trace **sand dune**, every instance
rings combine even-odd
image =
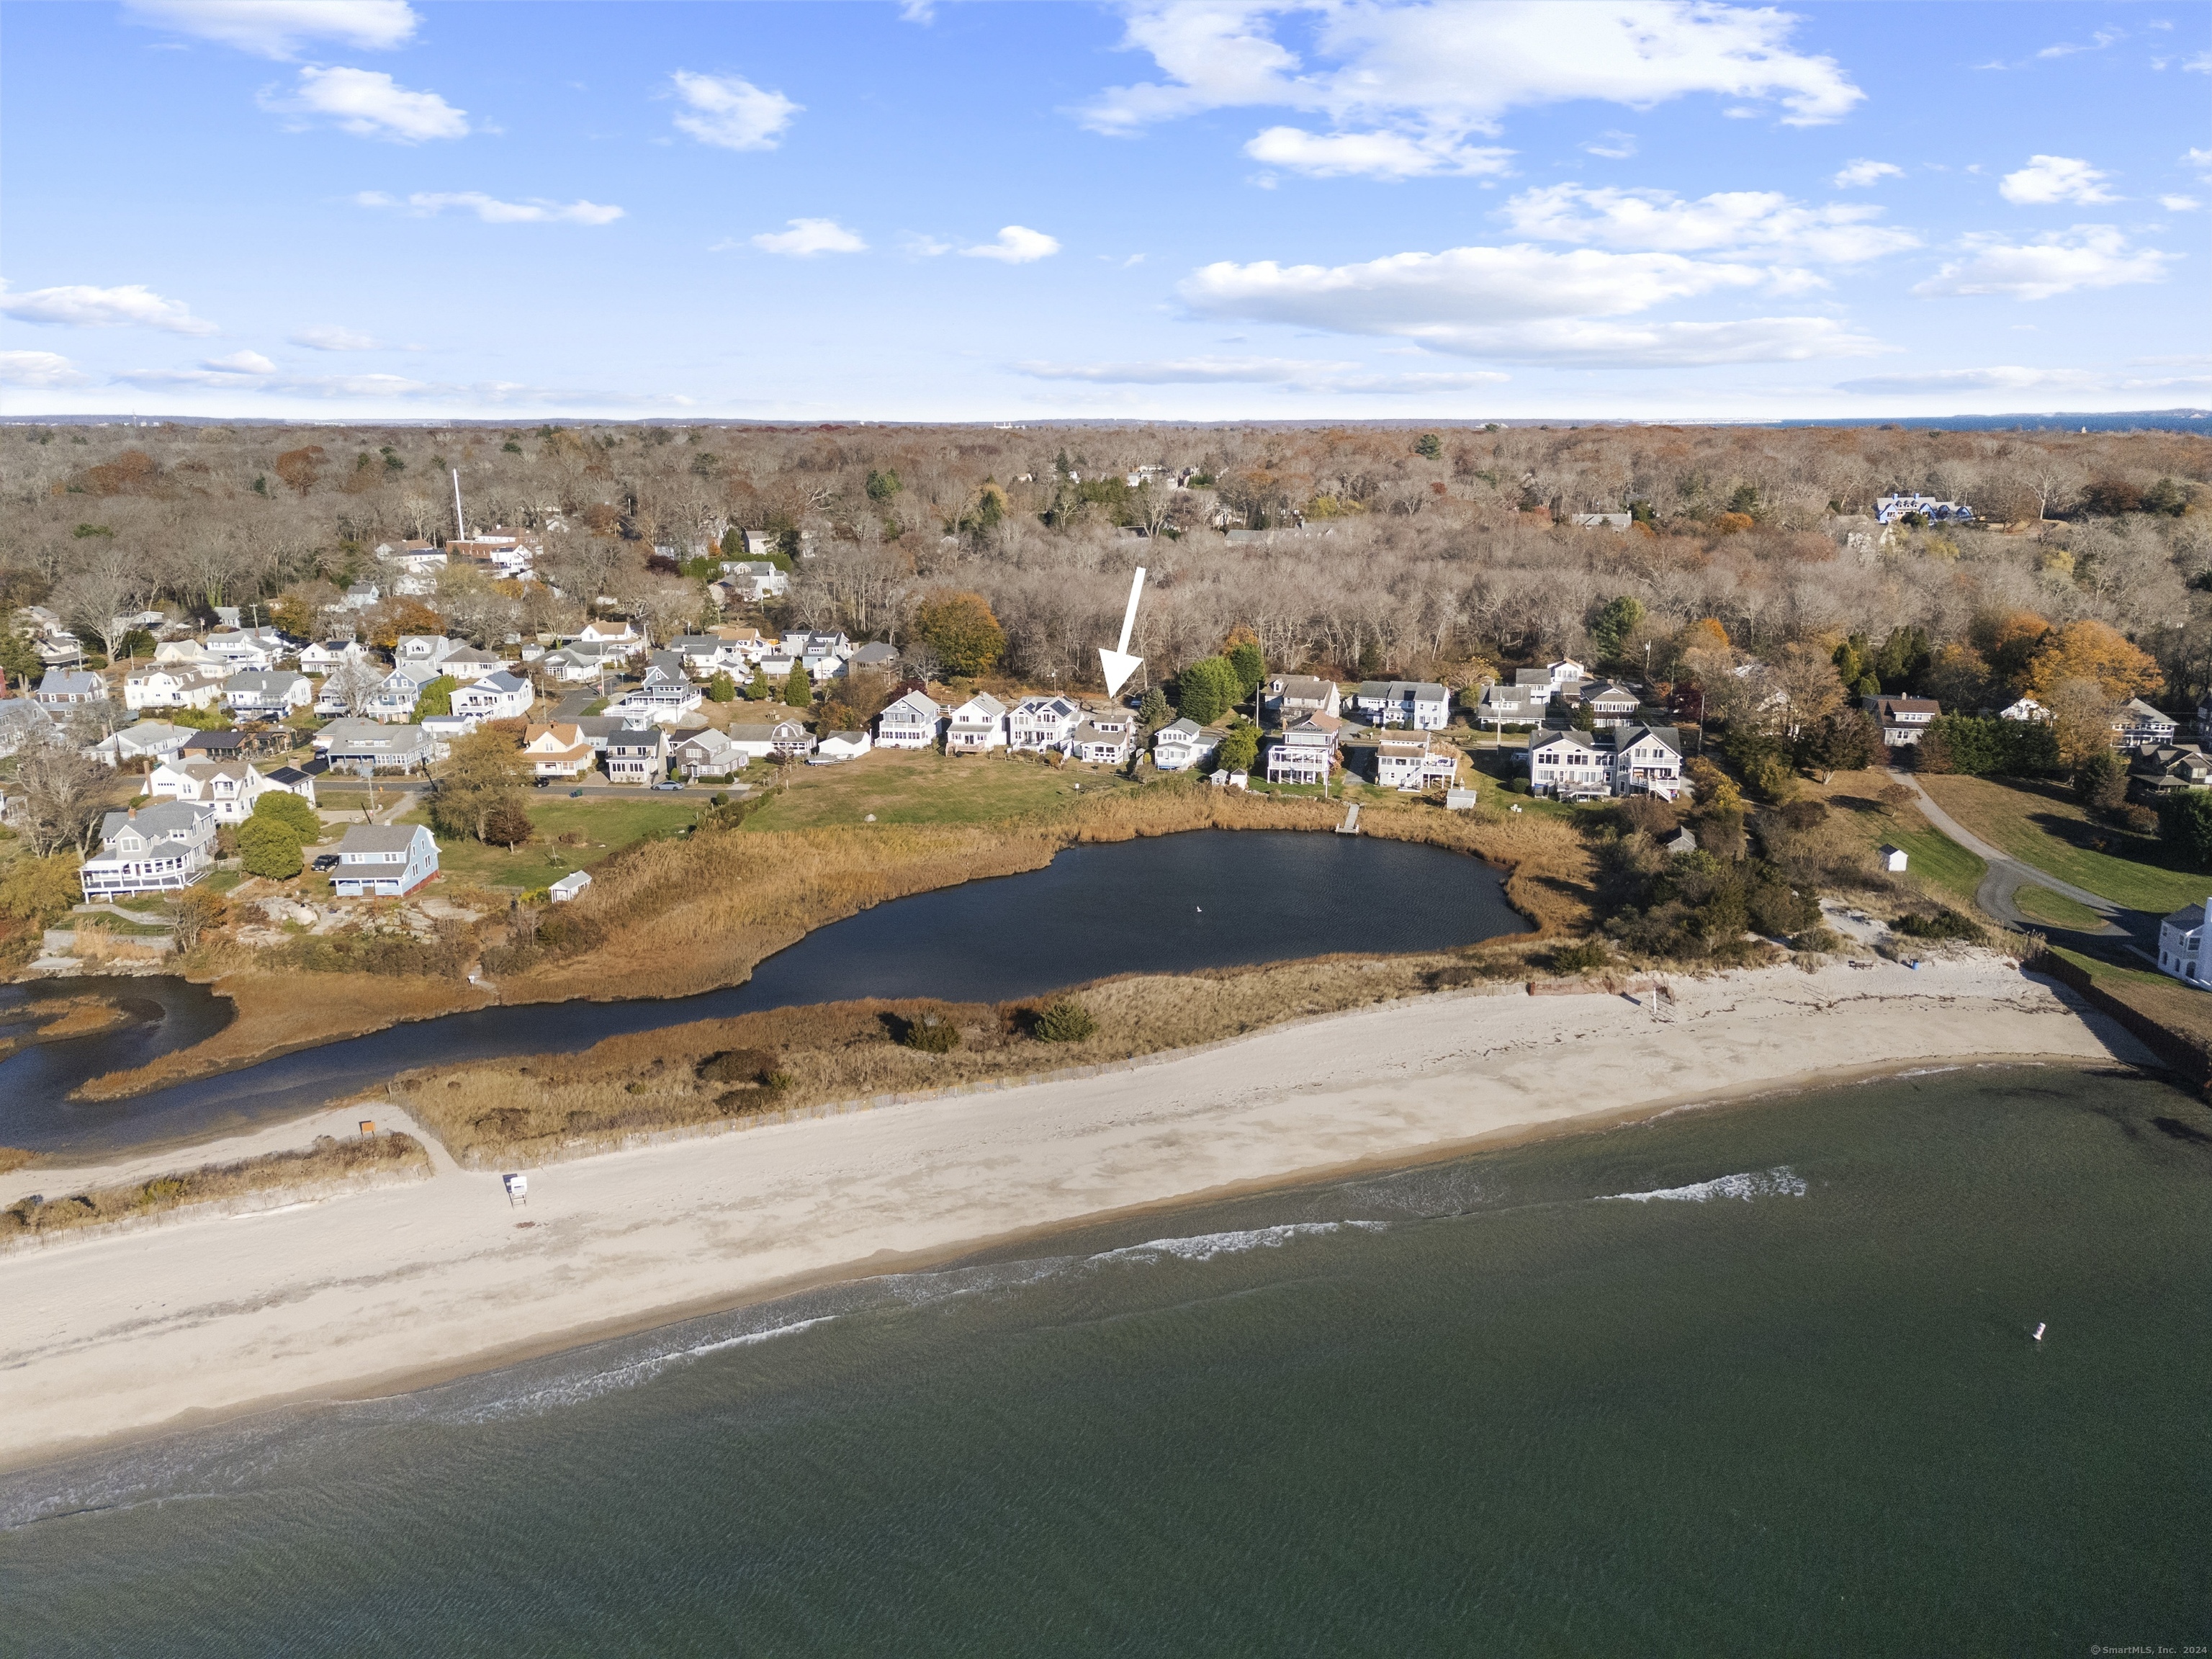
[[[1660,1019],[1620,997],[1501,994],[1422,999],[1263,1033],[1241,1042],[1094,1078],[933,1101],[611,1153],[533,1170],[527,1209],[511,1209],[496,1175],[463,1172],[440,1152],[432,1179],[249,1216],[183,1215],[159,1227],[19,1250],[0,1258],[0,1463],[19,1466],[82,1443],[286,1398],[363,1395],[817,1280],[952,1253],[990,1239],[1128,1208],[1450,1150],[1844,1073],[1972,1058],[2142,1059],[2130,1040],[1997,958],[1978,957],[1923,967],[1780,969],[1676,982],[1676,1000]],[[180,1156],[173,1152],[81,1170],[27,1170],[0,1182],[0,1198],[98,1184],[307,1140],[368,1115],[411,1127],[404,1112],[387,1107],[331,1112]]]

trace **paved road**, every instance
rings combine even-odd
[[[1893,769],[1888,775],[1913,793],[1922,812],[1934,827],[1985,861],[1989,869],[1976,893],[1977,903],[1987,913],[2012,927],[2040,933],[2075,933],[2112,940],[2132,939],[2155,948],[2159,918],[2128,909],[2103,896],[2066,882],[2008,855],[1969,831],[1938,805],[1911,774]],[[2096,930],[2066,929],[2026,917],[2016,906],[2015,895],[2025,885],[2039,886],[2069,897],[2111,919]]]

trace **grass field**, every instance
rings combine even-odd
[[[2156,842],[2095,825],[2081,808],[2057,790],[1964,776],[1937,775],[1919,780],[1938,803],[1970,830],[2033,867],[2131,908],[2160,915],[2205,898],[2212,887],[2212,875],[2166,865]],[[2113,850],[2100,851],[2090,842],[2101,839]]]
[[[950,757],[932,751],[878,750],[854,760],[828,767],[793,766],[783,790],[745,821],[748,831],[783,831],[857,824],[872,812],[878,823],[890,824],[957,824],[982,823],[1017,817],[1088,796],[1106,796],[1142,787],[1105,770],[1073,765],[1055,769],[1030,758]]]
[[[2052,927],[2084,931],[2097,931],[2105,925],[2105,918],[2087,907],[2063,895],[2038,885],[2024,885],[2014,894],[2014,902],[2025,918]]]
[[[2063,947],[2053,945],[2050,947],[2053,954],[2078,967],[2096,981],[2146,987],[2163,990],[2182,988],[2175,980],[2154,969],[2127,968]]]
[[[1973,904],[1978,886],[1987,872],[1986,862],[1931,826],[1909,830],[1893,825],[1890,833],[1881,839],[1901,848],[1908,855],[1908,872],[1931,882],[1967,904]]]
[[[562,799],[531,803],[528,814],[538,830],[539,840],[512,852],[466,841],[440,841],[440,867],[448,879],[464,884],[527,890],[543,886],[573,869],[590,867],[648,836],[680,830],[695,822],[696,805],[681,800]],[[559,838],[571,833],[582,836],[581,844],[562,845]],[[403,816],[402,823],[427,823],[420,811]]]

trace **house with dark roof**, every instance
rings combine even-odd
[[[340,897],[398,897],[416,890],[438,873],[439,856],[434,839],[427,826],[403,824],[357,824],[349,826],[339,847],[331,881],[334,894]]]
[[[197,883],[214,862],[217,826],[215,807],[198,802],[165,801],[143,808],[107,813],[101,824],[101,853],[85,861],[77,873],[87,901],[181,890]]]

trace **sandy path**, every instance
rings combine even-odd
[[[398,1382],[743,1299],[752,1293],[1114,1211],[1614,1116],[1644,1107],[1783,1085],[1816,1075],[1973,1057],[2142,1058],[2129,1039],[1994,958],[1927,965],[1769,970],[1682,983],[1662,1020],[1616,996],[1474,996],[1404,1002],[1259,1035],[1249,1041],[1129,1071],[610,1153],[532,1170],[528,1209],[511,1211],[496,1175],[465,1172],[440,1153],[434,1178],[254,1216],[186,1218],[147,1231],[69,1241],[0,1257],[0,1464],[19,1464],[75,1442],[289,1396],[382,1392]],[[329,1114],[192,1153],[231,1156],[305,1140],[364,1114],[405,1127],[404,1113],[383,1108]],[[63,1171],[36,1171],[37,1190],[67,1190]],[[76,1173],[76,1185],[124,1177],[111,1167]]]

